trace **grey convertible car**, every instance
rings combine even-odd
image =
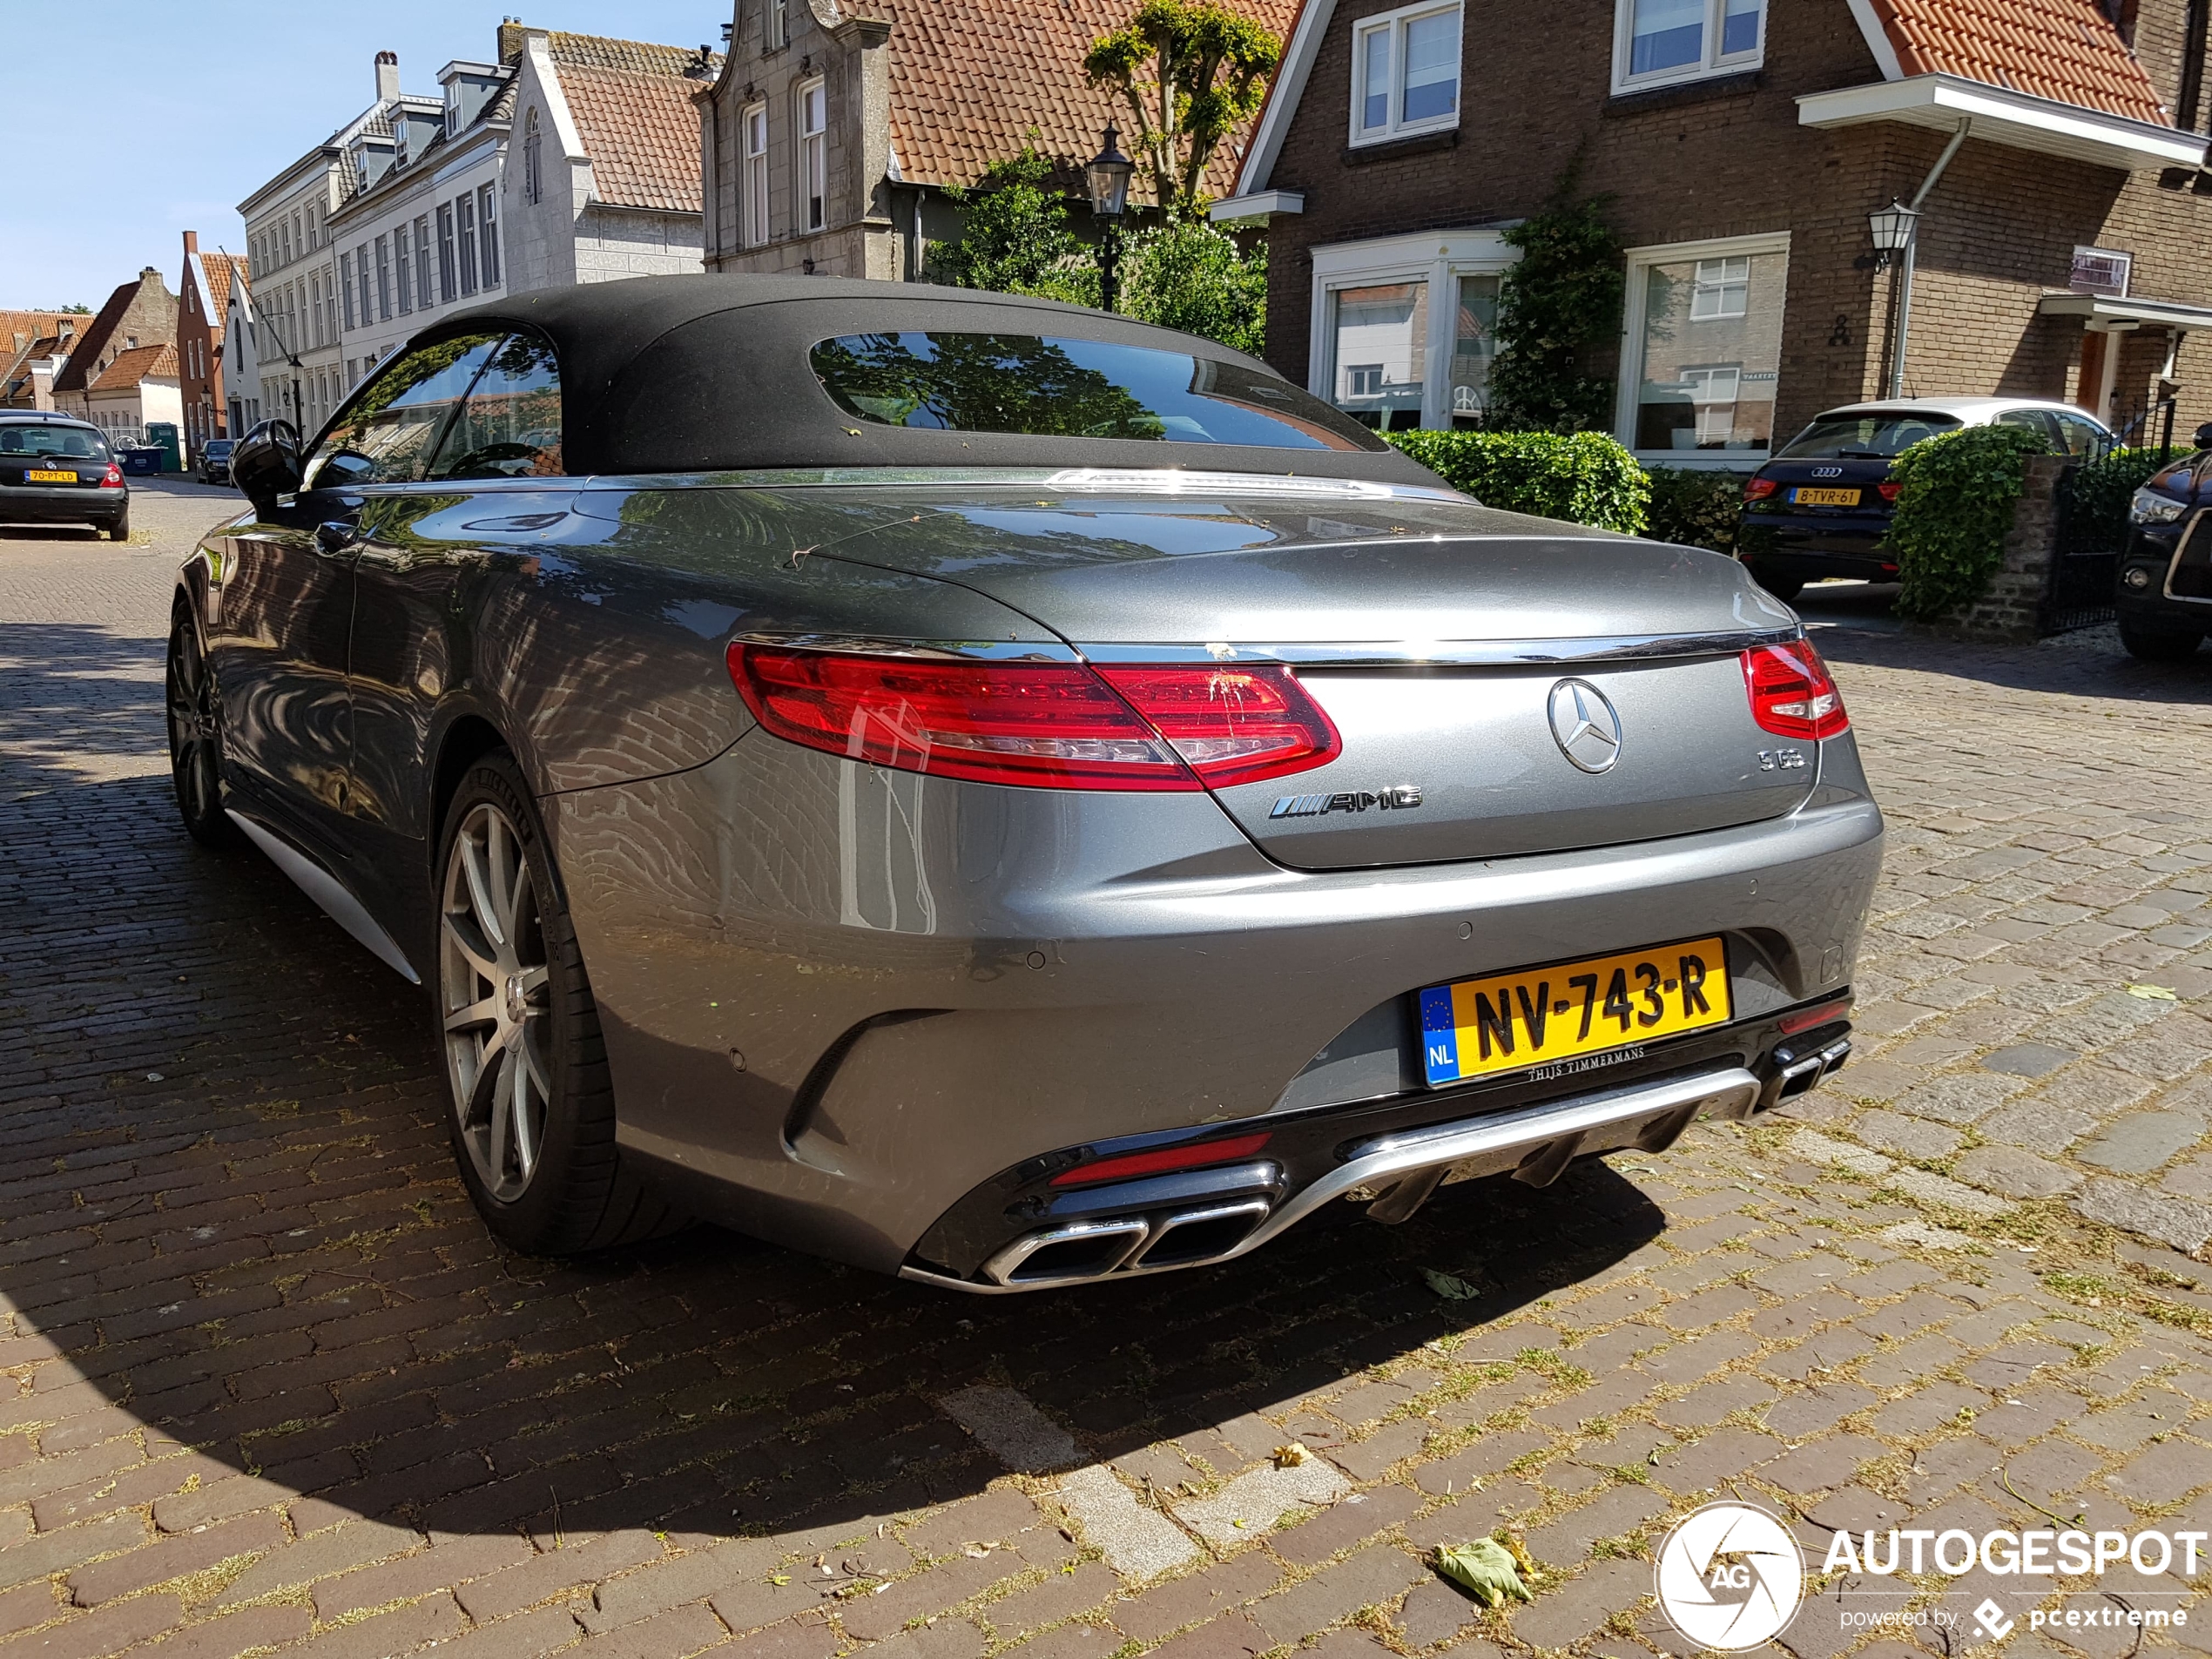
[[[489,1224],[520,1249],[566,1253],[646,1236],[691,1216],[934,1285],[996,1292],[1136,1275],[1240,1256],[1338,1197],[1401,1221],[1446,1181],[1506,1173],[1541,1186],[1578,1157],[1669,1143],[1698,1116],[1750,1117],[1812,1086],[1849,1051],[1850,982],[1883,834],[1835,686],[1796,619],[1724,557],[1483,509],[1258,362],[1199,340],[1041,300],[822,280],[681,276],[508,298],[426,332],[374,373],[312,445],[274,421],[241,441],[232,465],[252,509],[212,531],[182,570],[169,650],[168,709],[177,801],[194,837],[248,840],[427,999],[448,1072],[458,1166]]]

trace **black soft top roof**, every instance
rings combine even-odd
[[[489,302],[442,321],[422,341],[496,323],[524,324],[551,339],[562,368],[566,465],[571,473],[628,474],[833,466],[1176,467],[1435,484],[1435,476],[1401,454],[961,432],[891,426],[853,418],[833,402],[809,365],[810,347],[827,337],[898,331],[1027,334],[1130,343],[1276,372],[1252,358],[1197,337],[1053,301],[931,286],[806,277],[688,274],[621,280],[531,293]]]

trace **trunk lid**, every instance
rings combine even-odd
[[[1793,631],[1797,620],[1726,557],[1488,509],[1441,492],[1359,492],[1318,484],[1299,498],[1187,480],[1173,496],[1104,488],[980,490],[962,499],[922,491],[903,500],[923,509],[819,539],[818,554],[934,577],[973,588],[1044,624],[1096,661],[1289,662],[1342,735],[1340,757],[1310,772],[1216,792],[1224,806],[1270,855],[1296,867],[1337,868],[1483,858],[1612,844],[1725,826],[1789,813],[1811,792],[1817,755],[1761,731],[1752,720],[1739,657],[1745,637]],[[1617,738],[1617,754],[1582,730],[1583,765],[1568,753],[1583,724]]]

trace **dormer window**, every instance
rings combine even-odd
[[[461,83],[457,79],[448,83],[445,88],[445,102],[444,120],[446,135],[450,138],[457,135],[461,129],[462,94]]]

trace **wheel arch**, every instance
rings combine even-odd
[[[482,714],[472,711],[457,715],[441,732],[430,775],[431,786],[427,840],[435,861],[437,844],[442,840],[446,813],[469,766],[488,753],[513,748],[497,725]]]

